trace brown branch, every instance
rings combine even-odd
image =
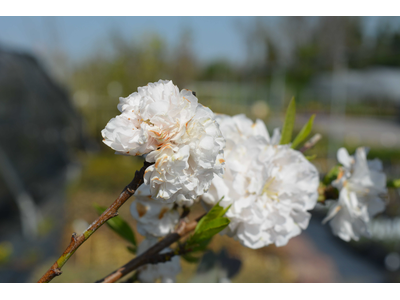
[[[61,269],[68,260],[81,245],[99,228],[106,222],[110,219],[118,215],[118,209],[134,194],[137,189],[143,182],[143,177],[146,169],[152,164],[145,161],[143,166],[140,171],[136,171],[135,175],[132,181],[127,185],[119,196],[111,205],[108,209],[86,229],[81,235],[77,237],[75,233],[73,233],[70,243],[66,249],[60,257],[51,267],[40,279],[37,283],[46,283],[51,281],[55,277],[61,275]]]
[[[178,248],[178,249],[164,253],[160,254],[157,254],[149,257],[144,261],[143,265],[146,264],[153,264],[164,263],[170,261],[174,256],[187,254],[187,253],[191,252],[191,249]]]
[[[180,216],[180,219],[184,219],[185,218],[189,215],[190,211],[190,208],[188,207],[183,207],[183,210]]]
[[[314,147],[319,141],[322,137],[322,135],[318,133],[317,133],[308,141],[304,144],[304,145],[299,151],[303,153],[308,150]]]
[[[193,250],[191,249],[186,249],[182,247],[178,248],[178,249],[164,253],[151,256],[144,260],[143,259],[143,263],[141,265],[149,264],[153,264],[164,263],[170,261],[171,261],[174,256],[183,255],[191,252]],[[135,271],[132,276],[122,283],[134,283],[137,279],[138,281],[138,276],[140,271]]]
[[[167,235],[166,237],[150,248],[142,254],[133,259],[126,264],[99,281],[96,283],[111,283],[115,282],[124,276],[141,266],[149,263],[157,257],[157,254],[165,248],[169,246],[192,231],[196,228],[198,221],[206,214],[203,214],[195,220],[189,223],[187,223],[182,219],[176,231]]]

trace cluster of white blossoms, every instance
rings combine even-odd
[[[148,185],[141,185],[134,195],[134,200],[131,205],[131,213],[133,217],[137,222],[137,229],[140,234],[147,237],[162,237],[173,231],[179,220],[179,214],[172,203],[164,203],[153,198],[150,193],[150,189]]]
[[[277,128],[271,137],[261,119],[254,123],[244,115],[233,116],[215,115],[211,110],[199,104],[195,95],[189,90],[180,91],[171,81],[161,81],[142,87],[126,98],[121,98],[118,108],[122,114],[110,120],[102,133],[105,143],[119,154],[145,157],[146,161],[152,163],[145,171],[144,182],[136,192],[131,207],[131,214],[137,222],[137,229],[145,238],[138,248],[138,255],[142,254],[161,238],[174,231],[180,219],[178,207],[190,207],[199,196],[209,206],[214,205],[222,198],[219,205],[231,208],[225,214],[231,222],[222,232],[237,239],[245,246],[256,249],[272,244],[284,247],[292,237],[299,235],[308,225],[311,216],[308,211],[314,209],[318,198],[319,174],[315,166],[308,161],[302,153],[291,148],[291,144],[279,145],[282,136]],[[339,177],[331,184],[339,190],[339,199],[333,203],[324,222],[330,221],[334,234],[347,241],[367,235],[370,218],[383,210],[385,205],[381,198],[386,192],[386,178],[382,171],[382,165],[379,160],[367,161],[365,148],[358,148],[354,158],[342,147],[338,152],[338,160],[342,165]],[[176,256],[164,263],[146,265],[139,268],[139,280],[143,282],[173,282],[180,269],[180,257]],[[171,251],[165,248],[161,253]]]
[[[341,170],[336,180],[331,184],[339,190],[339,197],[338,201],[327,201],[327,204],[331,206],[326,218],[324,219],[323,223],[330,222],[333,233],[345,241],[358,240],[360,236],[369,236],[368,228],[368,224],[373,216],[385,209],[385,204],[382,198],[387,193],[386,184],[386,177],[382,170],[382,164],[379,159],[367,160],[367,150],[364,148],[358,148],[354,156],[350,156],[345,148],[339,148],[337,155],[338,160],[342,165]]]
[[[141,282],[148,283],[152,283],[158,281],[165,283],[171,283],[176,281],[176,276],[180,273],[181,269],[180,264],[180,260],[179,256],[175,256],[171,258],[171,260],[163,263],[153,264],[148,264],[138,268],[138,278]],[[143,253],[158,242],[157,238],[153,238],[149,237],[142,241],[138,247],[138,251],[137,254],[139,255]],[[160,253],[161,254],[171,251],[172,250],[168,248],[164,248]]]
[[[315,167],[305,158],[303,154],[290,148],[290,145],[278,145],[280,138],[279,130],[275,130],[271,139],[263,122],[259,120],[254,123],[243,115],[232,116],[218,115],[217,119],[226,142],[225,154],[226,168],[223,176],[214,176],[210,191],[201,197],[206,203],[213,205],[224,197],[220,204],[225,207],[232,205],[226,215],[231,221],[225,233],[237,239],[244,245],[251,248],[259,248],[273,243],[279,246],[287,245],[288,240],[297,235],[308,226],[310,215],[307,211],[312,209],[316,204],[318,196],[319,175]]]
[[[155,83],[150,83],[144,87],[139,87],[138,91],[125,98],[121,98],[118,107],[121,114],[110,120],[102,133],[104,143],[113,149],[119,154],[136,156],[140,155],[145,156],[146,161],[155,163],[146,169],[144,181],[150,188],[151,196],[157,200],[180,205],[190,206],[196,198],[207,191],[215,174],[222,174],[224,165],[223,150],[225,143],[212,111],[198,103],[198,100],[191,91],[185,89],[181,91],[170,81],[161,80]]]
[[[131,208],[131,213],[137,222],[137,228],[140,234],[145,236],[145,240],[139,245],[138,254],[142,253],[157,242],[157,238],[163,237],[174,230],[179,220],[178,206],[191,206],[196,199],[207,191],[215,174],[222,175],[224,163],[223,149],[225,142],[212,111],[198,103],[198,100],[190,90],[180,90],[170,81],[161,81],[143,87],[139,87],[138,91],[125,98],[121,98],[118,107],[121,114],[110,120],[106,127],[102,132],[103,142],[115,150],[117,154],[137,156],[144,156],[147,162],[154,163],[145,170],[144,183],[136,192]],[[140,269],[139,280],[146,282],[152,282],[157,279],[166,282],[174,281],[175,275],[180,271],[179,258],[175,257],[169,262],[162,264],[144,266]]]

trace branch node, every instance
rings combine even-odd
[[[177,227],[176,232],[180,235],[184,235],[182,234],[186,231],[185,230],[187,224],[185,220],[183,219],[181,219]]]
[[[57,276],[58,276],[62,274],[62,271],[58,268],[54,269],[53,271],[56,277]]]
[[[75,237],[77,236],[75,232],[74,232],[71,237],[71,242],[75,243],[77,238]]]

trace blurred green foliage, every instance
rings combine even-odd
[[[94,191],[100,192],[103,191],[116,191],[121,190],[133,179],[136,170],[139,170],[143,164],[143,158],[138,157],[114,155],[113,151],[108,150],[94,155],[83,155],[81,159],[83,164],[83,170],[79,177],[74,180],[70,187],[69,191],[71,194],[79,190]]]
[[[0,243],[0,265],[7,262],[10,258],[13,252],[13,247],[11,243],[6,241]]]

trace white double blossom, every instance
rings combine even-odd
[[[145,170],[145,184],[149,185],[151,194],[155,199],[182,205],[191,205],[196,198],[207,191],[215,174],[222,174],[224,165],[223,150],[225,143],[212,111],[198,103],[198,100],[189,89],[180,91],[171,81],[161,81],[150,83],[144,87],[139,87],[138,91],[125,98],[121,98],[118,107],[121,114],[115,118],[111,119],[102,133],[105,143],[121,155],[144,155],[147,162],[155,162]]]
[[[152,198],[150,193],[150,189],[148,185],[141,185],[134,195],[134,200],[131,205],[131,213],[133,217],[137,222],[137,229],[140,234],[144,236],[162,237],[173,231],[179,220],[179,212],[175,209],[173,209],[174,204],[166,203],[158,201]]]
[[[387,192],[386,185],[386,177],[382,170],[382,164],[379,159],[367,160],[367,150],[364,148],[358,148],[354,156],[350,156],[345,148],[339,148],[337,155],[338,160],[342,165],[341,170],[336,180],[331,184],[339,190],[339,197],[338,201],[327,201],[331,206],[326,218],[323,220],[323,224],[330,220],[330,225],[334,234],[346,241],[355,240],[359,240],[360,236],[369,236],[368,224],[373,216],[385,209],[385,204],[382,198]]]
[[[163,263],[151,264],[147,264],[139,268],[138,269],[138,278],[141,282],[150,283],[160,281],[163,283],[169,283],[176,282],[176,276],[181,272],[180,260],[179,256],[175,256],[171,258],[171,260]],[[147,238],[141,242],[138,247],[138,254],[139,256],[159,241],[155,238]],[[171,248],[165,248],[159,253],[162,254],[171,251]]]
[[[232,205],[226,215],[231,220],[226,233],[239,240],[243,245],[252,248],[259,248],[273,243],[279,246],[285,245],[290,238],[297,235],[308,226],[310,215],[307,211],[311,209],[316,205],[318,194],[319,177],[316,168],[299,152],[291,149],[289,145],[278,145],[280,138],[279,130],[275,130],[271,139],[263,122],[259,120],[254,123],[243,115],[233,117],[218,115],[217,120],[220,124],[221,131],[226,140],[225,156],[226,164],[226,169],[223,177],[215,176],[210,191],[201,198],[208,204],[214,204],[223,197],[221,205],[225,207]]]

